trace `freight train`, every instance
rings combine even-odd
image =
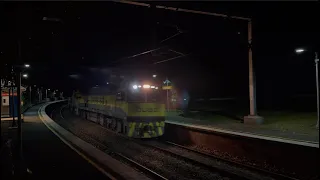
[[[95,122],[109,129],[133,138],[152,138],[162,136],[164,133],[165,119],[165,104],[161,95],[161,88],[150,81],[141,81],[135,80],[134,82],[130,81],[124,81],[118,86],[111,83],[107,83],[103,86],[99,86],[91,87],[86,93],[78,91],[74,92],[70,102],[70,106],[75,114],[80,116],[85,119]]]

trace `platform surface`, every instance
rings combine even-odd
[[[221,116],[213,116],[214,119],[210,119],[202,117],[190,118],[182,117],[180,113],[176,112],[168,112],[166,118],[166,122],[179,125],[183,125],[196,128],[215,131],[232,134],[264,139],[290,143],[291,141],[296,144],[316,146],[319,147],[319,131],[315,127],[311,127],[303,131],[296,131],[288,129],[281,127],[278,128],[268,124],[266,125],[252,125],[244,124],[240,121],[234,120]]]

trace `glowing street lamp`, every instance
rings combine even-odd
[[[318,67],[318,63],[319,61],[318,54],[316,51],[315,54],[314,60],[316,69],[315,68],[316,73],[315,71],[316,77],[316,84],[317,100],[317,119],[316,128],[319,129],[319,125],[320,111],[319,93],[319,84]],[[307,50],[302,48],[299,48],[295,49],[295,51],[297,54],[300,54],[306,51]]]
[[[24,74],[22,75],[24,78],[28,78],[28,74]]]

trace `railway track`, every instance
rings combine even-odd
[[[90,135],[84,132],[82,132],[86,137],[87,138],[94,142],[94,144],[98,145],[101,150],[102,150],[109,155],[116,158],[117,159],[128,164],[138,170],[142,172],[148,176],[153,178],[155,179],[164,180],[168,180],[168,179],[155,172],[144,166],[124,155],[120,153],[116,152],[110,151],[107,146],[106,146],[102,143],[98,141]],[[60,110],[58,110],[60,118],[64,120],[64,118],[62,114],[62,109],[66,106],[60,106]],[[58,108],[54,109],[53,109],[49,116],[53,119],[54,112],[57,111]],[[70,124],[70,122],[66,121],[65,122]]]
[[[221,157],[210,154],[203,152],[184,146],[168,141],[161,141],[163,142],[180,148],[185,149],[210,158],[214,158],[224,162],[232,164],[235,166],[243,167],[253,171],[255,171],[265,175],[268,176],[272,177],[276,179],[291,180],[297,180],[299,179],[282,174],[269,171],[263,169],[248,165],[239,163],[240,162],[230,160],[228,159],[221,158]]]
[[[199,162],[199,160],[184,156],[172,150],[172,147],[168,147],[168,146],[163,144],[167,144],[176,148],[180,148],[185,150],[191,152],[198,154],[201,156],[206,157],[212,159],[216,159],[220,161],[240,168],[250,170],[248,171],[256,172],[265,176],[270,177],[274,179],[289,180],[299,180],[299,179],[282,174],[269,171],[259,168],[252,166],[251,166],[234,161],[226,159],[203,152],[192,149],[172,142],[158,140],[160,141],[150,141],[146,143],[147,142],[138,142],[138,143],[155,148],[168,153],[174,156],[178,156],[188,161],[189,161],[200,164],[204,166],[213,170],[218,170],[220,173],[231,176],[238,179],[249,179],[240,175],[235,172],[226,171],[223,169],[209,165],[208,164]]]
[[[224,159],[208,154],[201,152],[170,142],[166,141],[144,140],[132,139],[120,134],[116,133],[105,128],[110,133],[112,133],[118,137],[120,137],[150,149],[150,148],[172,157],[176,158],[193,165],[207,169],[213,172],[217,172],[221,175],[233,179],[285,179],[296,180],[296,179],[286,176],[267,171],[253,167],[251,167]],[[103,150],[107,153],[120,160],[126,163],[149,176],[155,179],[170,179],[165,177],[165,175],[161,175],[150,168],[123,154],[115,151],[110,151],[108,147],[102,142],[96,138],[92,137],[90,134],[82,132],[86,137],[96,144]],[[60,107],[59,113],[60,119],[64,119],[61,111],[64,107]],[[69,122],[65,120],[65,122],[72,126]],[[55,111],[57,112],[55,108],[52,112]],[[263,174],[263,177],[259,176]]]

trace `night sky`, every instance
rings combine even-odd
[[[193,97],[237,97],[247,99],[248,95],[248,77],[247,26],[246,22],[231,19],[169,11],[111,2],[1,2],[1,13],[2,18],[0,50],[1,63],[30,63],[32,68],[29,72],[30,78],[24,82],[62,90],[68,92],[85,82],[72,80],[68,75],[77,74],[92,78],[91,83],[100,83],[105,81],[105,77],[94,75],[101,69],[110,71],[116,69],[156,74],[163,79],[167,77],[180,88],[186,88]],[[161,3],[147,2],[149,3],[247,17],[253,17],[253,57],[256,74],[258,103],[264,104],[299,95],[315,95],[315,76],[313,56],[315,51],[319,52],[319,2],[304,3],[300,2],[239,3],[205,2],[200,3],[186,2],[169,2]],[[307,49],[306,53],[297,56],[293,50],[298,47],[303,47]],[[132,58],[127,57],[157,48],[154,52]],[[156,62],[176,57],[182,55],[188,55],[180,58],[155,65]],[[20,61],[17,55],[18,40],[20,40],[22,56]],[[57,18],[61,21],[42,21],[43,17]],[[180,34],[166,41],[162,40],[180,32]]]

